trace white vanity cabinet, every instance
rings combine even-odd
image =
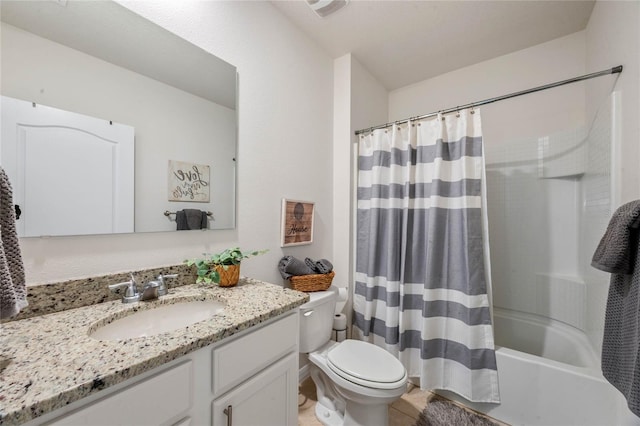
[[[297,426],[298,345],[298,314],[283,319],[273,326],[267,327],[257,333],[252,333],[213,350],[213,391],[215,399],[212,405],[212,425],[231,426]]]
[[[298,345],[298,314],[297,309],[179,358],[126,381],[28,422],[27,426],[38,425],[72,426],[85,425],[116,425],[201,426],[205,425],[226,426],[276,426],[297,425]]]

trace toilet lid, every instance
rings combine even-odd
[[[332,370],[337,374],[348,380],[371,386],[395,383],[405,379],[406,375],[406,371],[402,363],[392,355],[383,349],[367,342],[349,339],[342,342],[330,350],[327,355],[327,359]]]

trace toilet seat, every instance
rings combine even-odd
[[[356,340],[346,340],[330,348],[327,354],[327,366],[335,373],[344,379],[362,386],[375,389],[395,389],[403,385],[406,381],[406,370],[400,361],[383,349],[370,343]]]

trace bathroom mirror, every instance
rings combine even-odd
[[[41,110],[51,108],[55,114],[74,114],[96,120],[112,127],[118,125],[132,129],[133,137],[131,207],[114,215],[133,215],[132,226],[93,230],[71,227],[61,231],[51,231],[46,227],[31,227],[31,231],[23,231],[21,236],[98,234],[107,233],[176,231],[176,211],[199,210],[208,218],[201,227],[209,229],[231,229],[235,227],[237,112],[237,75],[235,67],[114,2],[73,0],[19,1],[4,1],[0,2],[1,30],[1,94]],[[43,147],[50,141],[47,135],[37,145],[27,136],[10,150],[0,145],[0,163],[7,171],[14,187],[14,202],[21,205],[21,220],[57,222],[74,212],[93,221],[98,212],[107,211],[119,203],[113,195],[105,195],[103,202],[89,201],[97,185],[95,180],[81,178],[90,174],[98,174],[98,167],[88,167],[88,154],[76,147],[67,152],[63,144],[50,149],[59,158],[69,158],[62,168],[60,160],[48,161],[49,155]],[[57,193],[48,187],[39,191],[51,194],[57,208],[51,208],[23,182],[37,180],[57,183],[52,188],[71,187],[70,191]],[[112,174],[103,179],[114,194],[122,190],[125,173],[119,173],[122,165],[113,159]],[[34,167],[28,150],[39,154],[40,162]],[[98,155],[107,170],[112,158]],[[67,128],[66,124],[49,123],[56,128]],[[30,167],[36,176],[25,175]],[[86,179],[93,186],[82,186]],[[51,170],[43,172],[49,162]]]

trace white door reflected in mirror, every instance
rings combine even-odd
[[[134,228],[134,131],[133,127],[7,97],[2,96],[2,143],[0,147],[0,158],[13,186],[14,203],[19,206],[21,214],[17,222],[18,235],[22,237],[99,234],[133,232]]]

